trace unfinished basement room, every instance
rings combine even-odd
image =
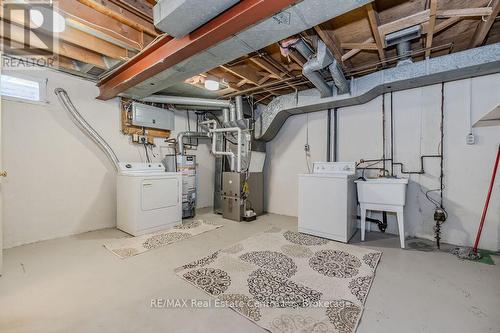
[[[0,0],[1,69],[0,76],[0,333],[388,333],[500,333],[500,0]]]

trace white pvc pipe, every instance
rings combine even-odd
[[[216,141],[217,133],[226,133],[237,132],[237,164],[236,166],[237,172],[241,172],[241,156],[242,134],[242,130],[238,127],[233,127],[229,128],[218,128],[209,131],[213,133],[212,152],[215,155],[229,155],[234,157],[234,154],[232,152],[218,151],[216,149]],[[232,165],[232,170],[234,170],[234,165]],[[231,163],[234,164],[234,162]]]

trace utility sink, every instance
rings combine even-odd
[[[404,206],[406,197],[406,188],[408,183],[408,179],[396,178],[375,178],[373,179],[367,179],[366,181],[360,180],[356,180],[358,196],[358,201],[362,204],[385,205]]]

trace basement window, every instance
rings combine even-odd
[[[45,94],[46,80],[40,80],[23,77],[7,75],[1,75],[0,86],[0,93],[2,98],[20,101],[37,102],[45,102]]]

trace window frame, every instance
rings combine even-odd
[[[19,97],[12,96],[6,95],[2,95],[0,96],[2,100],[34,104],[39,104],[45,105],[49,103],[47,96],[47,88],[48,78],[40,78],[28,75],[22,73],[7,71],[3,71],[0,75],[3,76],[8,76],[24,80],[32,81],[38,83],[39,87],[39,100],[37,101],[26,99]]]

